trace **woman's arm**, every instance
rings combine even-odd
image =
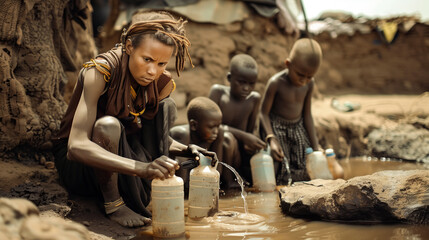
[[[102,75],[94,67],[86,70],[83,82],[83,91],[75,113],[70,133],[68,145],[68,155],[69,159],[79,161],[90,166],[102,169],[109,171],[132,175],[136,175],[140,177],[151,178],[157,177],[162,178],[166,177],[178,167],[177,163],[170,159],[162,159],[149,163],[145,163],[122,157],[106,150],[91,140],[93,127],[96,120],[97,108],[97,104],[105,86],[105,82]]]

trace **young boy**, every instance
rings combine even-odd
[[[258,114],[261,97],[254,89],[257,78],[258,71],[256,61],[250,56],[246,54],[238,54],[231,59],[229,72],[226,76],[231,86],[216,84],[212,86],[208,97],[218,104],[223,114],[222,122],[225,126],[225,131],[231,132],[238,142],[241,156],[241,162],[237,163],[241,175],[247,180],[251,180],[250,164],[249,161],[251,156],[258,150],[263,148],[267,145],[253,133],[255,129],[255,125]]]
[[[322,61],[322,52],[318,43],[314,40],[305,38],[296,41],[292,48],[290,55],[285,61],[286,69],[276,74],[269,79],[265,92],[261,108],[261,123],[266,135],[265,139],[269,143],[275,164],[277,185],[282,185],[286,184],[288,179],[285,161],[289,161],[293,181],[297,181],[310,180],[306,171],[305,158],[305,147],[311,147],[316,150],[319,149],[319,145],[314,126],[311,110],[311,100],[315,82],[313,77],[316,73]]]
[[[224,133],[222,126],[221,128],[222,113],[217,104],[207,97],[196,97],[189,102],[187,109],[188,124],[181,125],[171,128],[170,132],[170,136],[177,141],[185,145],[193,144],[197,145],[208,150],[216,153],[219,160],[231,165],[235,165],[232,161],[237,158],[232,155],[236,153],[232,150],[237,149],[237,143],[231,140],[231,139],[235,140],[229,132]],[[234,179],[230,171],[222,171],[222,167],[219,163],[218,170],[226,188],[230,187],[233,183]],[[185,189],[188,190],[189,179],[189,169],[180,168],[177,172],[178,175],[183,178],[185,185]]]

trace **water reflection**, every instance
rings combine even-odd
[[[388,170],[407,170],[424,169],[429,170],[429,164],[410,162],[399,160],[392,159],[383,157],[379,158],[363,156],[355,158],[340,160],[339,163],[343,167],[344,171],[344,178],[349,179],[354,177],[359,176],[369,175],[379,171]]]
[[[347,223],[315,221],[289,217],[283,214],[279,206],[279,192],[266,193],[248,192],[246,199],[249,214],[246,214],[241,194],[238,190],[235,194],[220,198],[219,203],[220,212],[216,215],[198,222],[186,219],[186,236],[180,239],[203,240],[217,239],[228,240],[242,240],[246,239],[259,240],[282,240],[286,239],[327,240],[345,239],[349,240],[358,239],[409,239],[418,240],[429,239],[429,227],[422,225],[388,224],[367,225]],[[370,174],[383,170],[398,170],[429,169],[428,164],[418,164],[384,159],[384,161],[372,158],[370,162],[367,158],[354,158],[349,160],[339,160],[345,171],[345,178],[348,179],[357,176]],[[151,239],[150,226],[145,228],[135,240]],[[185,213],[187,207],[185,202]]]

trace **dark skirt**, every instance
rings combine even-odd
[[[306,181],[310,179],[306,170],[305,149],[310,146],[308,135],[303,123],[303,119],[301,118],[295,121],[286,120],[270,112],[270,118],[273,130],[274,133],[280,142],[283,151],[286,157],[289,161],[290,169],[293,181]],[[276,173],[277,185],[284,185],[288,183],[288,179],[286,167],[284,160]]]

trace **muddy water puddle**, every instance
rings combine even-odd
[[[212,217],[205,218],[199,221],[186,220],[186,236],[178,239],[183,240],[187,239],[200,240],[223,239],[228,240],[243,239],[263,240],[298,239],[344,239],[348,240],[359,239],[410,239],[417,240],[429,239],[429,227],[422,225],[392,224],[361,224],[315,221],[295,218],[284,215],[279,206],[279,192],[261,193],[248,191],[245,198],[248,210],[246,214],[241,193],[237,192],[220,198],[219,203],[219,213]],[[345,179],[370,174],[384,170],[400,170],[429,169],[429,165],[386,159],[379,159],[363,157],[339,161],[345,171]],[[150,227],[133,240],[156,239],[150,236]],[[185,213],[188,204],[185,200]]]
[[[369,175],[379,171],[388,170],[414,170],[418,169],[425,170],[429,170],[429,164],[419,163],[408,161],[399,160],[387,158],[379,158],[363,156],[364,157],[359,157],[347,159],[340,160],[339,163],[343,167],[344,171],[344,178],[349,179],[358,176]]]

